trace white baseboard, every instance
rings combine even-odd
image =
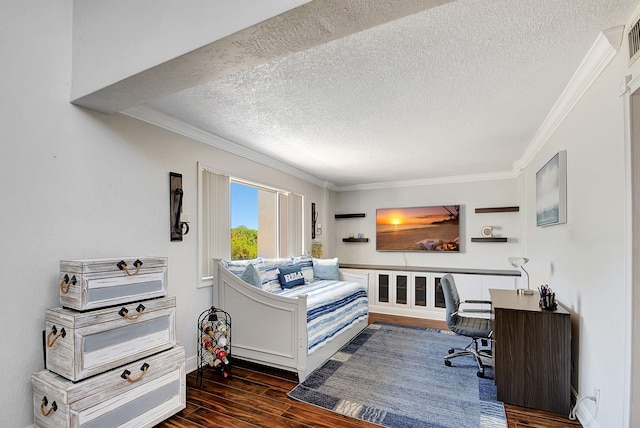
[[[601,427],[593,415],[581,405],[576,413],[577,419],[581,424],[583,428],[601,428]]]
[[[186,368],[186,373],[190,373],[197,370],[197,355],[186,359],[186,363],[185,370]]]
[[[369,302],[369,313],[376,313],[388,315],[405,316],[409,317],[441,321],[445,321],[446,316],[444,309],[433,310],[423,309],[414,309],[404,308],[382,305],[376,305]]]
[[[585,403],[593,403],[589,400],[583,400],[575,413],[576,418],[581,424],[583,428],[602,428],[597,421],[594,415],[589,411],[585,405]],[[575,401],[573,402],[577,402],[580,397],[572,386],[571,391]]]

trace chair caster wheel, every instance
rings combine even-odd
[[[452,365],[451,361],[449,360],[444,360],[445,365],[449,367],[453,366]]]
[[[477,373],[477,377],[480,378],[484,378],[485,376],[485,375],[484,371],[478,371]]]
[[[451,347],[448,351],[448,354],[451,354],[455,352],[456,351],[452,348]]]

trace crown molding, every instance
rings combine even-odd
[[[142,105],[121,112],[121,114],[131,117],[219,149],[289,174],[324,188],[339,192],[346,191],[397,188],[432,185],[510,179],[517,178],[520,170],[494,173],[410,180],[361,184],[341,186],[307,173],[299,169],[247,148],[241,145],[201,129],[149,107]]]
[[[382,182],[340,186],[310,174],[291,165],[287,164],[201,129],[143,105],[131,108],[120,113],[140,120],[247,159],[289,174],[324,188],[338,192],[347,191],[395,188],[509,179],[517,178],[553,134],[608,65],[619,52],[624,33],[624,26],[618,26],[601,32],[527,147],[521,158],[513,163],[513,167],[511,171],[482,174],[388,182]]]
[[[423,179],[373,183],[341,186],[337,186],[331,190],[342,192],[345,191],[371,190],[378,189],[401,188],[420,186],[461,183],[514,179],[518,177],[520,171],[510,171],[482,174],[431,178]]]
[[[519,171],[527,167],[538,152],[549,139],[608,65],[619,52],[623,36],[624,26],[617,26],[601,32],[567,85],[538,130],[520,159],[513,164],[514,171]]]
[[[123,114],[197,141],[244,158],[278,170],[319,186],[332,189],[336,186],[329,181],[317,177],[292,166],[250,149],[231,141],[196,127],[185,122],[160,112],[144,105],[140,105],[121,112]]]

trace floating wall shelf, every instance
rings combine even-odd
[[[472,237],[470,242],[507,242],[509,238],[503,237]]]
[[[352,214],[335,214],[335,219],[355,218],[361,218],[365,217],[365,213],[354,213]]]
[[[345,242],[369,242],[369,239],[367,238],[343,238],[342,241]]]
[[[481,208],[477,208],[475,209],[475,213],[490,213],[511,212],[518,212],[520,207],[516,206],[512,206],[510,207],[497,207]]]
[[[507,207],[498,207],[476,208],[474,213],[498,213],[515,212],[519,212],[519,206],[511,206]],[[508,242],[508,238],[504,237],[472,237],[470,242]],[[484,228],[483,229],[483,235],[484,233]]]

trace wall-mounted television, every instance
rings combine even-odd
[[[406,251],[429,252],[459,252],[460,232],[459,216],[460,212],[460,205],[448,205],[444,206],[434,206],[399,208],[382,208],[376,210],[376,251]]]

